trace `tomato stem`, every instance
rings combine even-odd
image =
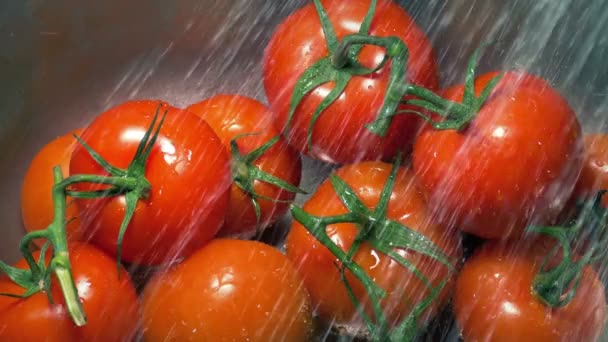
[[[66,220],[66,198],[63,187],[61,185],[63,178],[60,167],[56,166],[53,170],[55,184],[53,188],[54,216],[53,222],[47,229],[47,236],[53,247],[53,256],[50,263],[50,268],[56,275],[63,293],[67,309],[76,325],[81,326],[86,325],[86,318],[71,272],[71,265],[69,259],[67,240],[65,228]]]
[[[602,190],[590,201],[586,203],[572,226],[566,227],[559,226],[543,227],[534,226],[528,227],[528,231],[549,236],[558,241],[558,248],[562,253],[561,259],[558,265],[548,269],[546,265],[555,257],[555,253],[550,254],[541,266],[534,279],[532,286],[533,291],[542,302],[553,308],[559,308],[569,303],[577,292],[584,268],[606,252],[608,245],[606,230],[608,223],[608,210],[604,208],[601,202],[603,195],[608,191]],[[588,229],[592,232],[588,239],[592,244],[578,260],[573,257],[571,244],[579,235],[582,229]]]
[[[245,133],[237,136],[230,141],[231,165],[232,178],[234,183],[244,192],[249,196],[256,215],[256,231],[261,232],[261,209],[259,204],[259,200],[266,200],[274,202],[284,202],[278,199],[261,195],[256,192],[254,186],[256,181],[260,181],[274,186],[284,191],[295,193],[305,194],[306,192],[298,187],[280,178],[262,170],[254,163],[261,157],[271,148],[279,142],[281,136],[277,135],[252,151],[246,154],[242,154],[239,149],[237,141],[245,136],[258,135],[258,133]]]
[[[449,257],[426,236],[398,222],[386,218],[388,204],[392,193],[400,163],[400,157],[398,157],[388,178],[377,205],[374,210],[365,206],[354,190],[339,177],[331,175],[329,179],[337,195],[348,210],[347,214],[325,217],[315,216],[292,204],[291,210],[294,220],[300,223],[325,247],[337,258],[341,278],[353,304],[366,323],[368,330],[375,340],[390,341],[411,341],[416,334],[418,317],[436,298],[438,293],[444,286],[450,274],[456,269]],[[386,255],[415,274],[429,290],[429,296],[416,305],[399,328],[391,332],[387,318],[381,307],[380,303],[386,294],[374,281],[353,259],[363,241],[369,243],[373,248]],[[439,286],[433,286],[412,263],[397,253],[394,249],[403,249],[412,251],[439,261],[448,268],[448,276]],[[327,226],[338,223],[355,223],[360,230],[347,253],[337,246],[327,234]],[[350,271],[365,288],[374,312],[373,323],[362,308],[344,274],[346,270]]]
[[[138,201],[150,197],[151,185],[145,176],[145,167],[148,159],[153,149],[168,111],[166,109],[159,120],[160,111],[163,103],[159,103],[150,125],[139,144],[132,160],[126,169],[117,168],[109,163],[83,140],[77,136],[75,136],[78,141],[87,151],[97,164],[107,172],[110,176],[92,175],[73,175],[64,180],[59,186],[67,194],[76,198],[92,199],[106,197],[112,197],[124,195],[126,204],[125,215],[121,224],[117,238],[117,255],[116,262],[118,275],[120,276],[122,245],[126,230],[135,212]],[[68,189],[72,184],[88,184],[109,185],[105,189],[90,191],[76,191]]]
[[[414,106],[437,114],[442,117],[440,121],[435,121],[431,117],[416,110],[404,110],[400,112],[395,112],[394,115],[403,114],[414,114],[421,117],[436,130],[462,130],[466,128],[489,98],[491,94],[504,75],[503,73],[497,75],[490,80],[481,92],[479,96],[476,96],[474,85],[475,72],[480,51],[487,44],[482,44],[482,46],[476,50],[470,59],[465,80],[465,85],[462,103],[451,101],[442,97],[430,90],[416,85],[410,84],[406,86],[405,95],[411,95],[415,97],[401,101],[403,104]]]
[[[86,175],[72,175],[62,181],[59,186],[66,190],[70,185],[86,183],[90,184],[111,185],[112,187],[101,191],[111,192],[113,188],[119,189],[122,193],[131,191],[140,186],[141,180],[134,177],[125,176],[119,177],[112,177],[84,174]],[[147,184],[145,188],[149,189],[149,184]]]
[[[107,172],[110,176],[90,175],[75,175],[64,179],[59,166],[53,167],[54,185],[52,191],[52,196],[54,207],[54,214],[53,221],[46,229],[29,233],[24,236],[20,243],[20,249],[29,267],[27,270],[15,268],[0,262],[0,270],[5,273],[13,281],[26,290],[24,294],[3,294],[24,298],[41,291],[45,291],[50,302],[54,303],[50,290],[51,273],[55,274],[61,288],[67,309],[72,319],[77,326],[83,326],[88,322],[73,279],[69,256],[66,232],[66,195],[88,199],[124,195],[127,203],[124,219],[119,230],[118,238],[117,269],[120,277],[120,260],[122,240],[127,227],[134,213],[137,202],[148,197],[150,193],[151,185],[145,177],[145,166],[154,146],[167,112],[163,114],[157,126],[156,123],[161,106],[159,105],[149,128],[144,135],[128,168],[122,169],[112,166],[78,136],[74,136],[97,163]],[[41,260],[36,263],[29,249],[31,240],[45,237],[47,241],[41,251]],[[82,183],[104,185],[108,185],[105,189],[90,191],[76,191],[67,189],[73,185]],[[52,247],[52,256],[48,268],[45,264],[45,255],[49,242]]]
[[[66,224],[66,196],[62,184],[63,178],[60,166],[55,166],[53,170],[54,184],[52,191],[54,210],[53,220],[46,229],[27,233],[20,242],[20,249],[29,267],[27,270],[15,268],[0,262],[0,268],[14,282],[25,289],[25,294],[3,294],[22,298],[26,298],[41,291],[46,292],[49,302],[53,303],[50,289],[51,273],[55,274],[60,284],[68,312],[77,326],[82,326],[86,324],[87,320],[72,276],[65,228]],[[34,259],[29,248],[31,240],[43,238],[48,239],[40,252],[40,258],[38,262]],[[50,244],[52,248],[52,255],[48,268],[45,264],[45,253]]]
[[[28,233],[24,236],[20,242],[20,250],[30,269],[32,273],[32,278],[39,279],[41,275],[42,271],[33,257],[31,252],[30,247],[31,242],[35,239],[42,238],[48,238],[48,234],[47,230],[39,230]]]
[[[313,0],[320,21],[329,53],[303,72],[296,82],[291,97],[287,121],[283,134],[289,139],[290,125],[296,110],[303,99],[317,87],[332,81],[333,88],[314,111],[308,124],[307,141],[308,152],[313,150],[312,135],[314,127],[320,115],[334,102],[340,97],[353,77],[370,75],[384,68],[387,62],[390,61],[389,79],[382,105],[374,120],[365,125],[366,129],[378,136],[382,137],[386,135],[395,115],[413,114],[421,117],[436,129],[441,130],[449,129],[458,130],[464,129],[482,107],[501,78],[502,73],[490,81],[478,98],[475,94],[474,87],[475,70],[481,47],[476,50],[469,62],[466,76],[464,97],[462,103],[453,102],[444,98],[430,90],[407,82],[407,67],[409,52],[407,45],[399,38],[394,36],[385,37],[371,36],[369,32],[376,8],[376,0],[372,0],[358,33],[347,35],[339,41],[329,18],[320,0]],[[373,68],[364,67],[358,60],[359,53],[365,44],[384,48],[385,54],[381,63]],[[439,122],[418,110],[397,110],[403,104],[437,113],[444,118]]]

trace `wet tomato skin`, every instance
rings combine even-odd
[[[533,294],[532,287],[533,280],[546,255],[551,250],[535,244],[509,242],[505,244],[490,242],[477,251],[475,255],[466,262],[457,279],[453,300],[455,317],[461,329],[465,341],[505,342],[510,341],[535,342],[598,341],[601,334],[606,316],[606,305],[604,288],[596,272],[589,265],[584,269],[579,289],[571,302],[560,308],[550,308],[543,303]]]
[[[312,314],[308,296],[300,278],[290,261],[275,248],[256,241],[224,239],[215,239],[183,262],[171,269],[156,275],[145,288],[142,301],[143,338],[148,342],[165,341],[248,341],[255,342],[278,341],[308,341],[312,330]]]
[[[69,165],[71,154],[77,142],[72,134],[81,134],[82,129],[77,129],[67,134],[60,136],[46,144],[33,158],[24,177],[21,190],[21,207],[23,224],[27,232],[44,229],[52,222],[54,215],[53,211],[52,190],[54,184],[53,171],[54,166],[60,166],[64,176],[69,175]],[[73,203],[66,207],[66,217],[69,221],[66,226],[67,233],[70,240],[81,240],[81,233],[77,207]],[[39,246],[43,245],[39,240],[33,240]],[[71,199],[69,197],[66,202],[71,203]]]
[[[557,215],[569,197],[582,166],[582,132],[575,114],[563,97],[542,79],[520,72],[507,72],[474,119],[462,130],[435,130],[426,125],[416,141],[413,154],[413,167],[429,200],[429,205],[441,223],[460,227],[464,231],[486,239],[519,237],[529,222],[549,221]],[[463,85],[458,85],[444,91],[444,97],[454,101],[462,101]],[[478,95],[490,79],[498,73],[493,72],[480,76],[475,83],[475,90]],[[498,227],[495,222],[503,223]]]
[[[582,170],[574,193],[574,197],[581,198],[593,196],[594,192],[601,190],[608,190],[608,135],[600,133],[586,135],[584,138],[585,152],[585,158]],[[608,208],[608,197],[604,195],[603,202],[604,206]]]
[[[334,86],[332,82],[319,86],[305,97],[296,110],[289,128],[288,141],[296,149],[323,161],[342,164],[363,160],[391,159],[399,150],[411,148],[412,141],[421,121],[413,115],[400,115],[395,117],[386,136],[382,138],[368,131],[364,126],[374,120],[382,105],[388,82],[390,68],[386,66],[374,75],[353,77],[341,96],[321,114],[313,129],[312,138],[313,147],[311,152],[307,145],[307,133],[313,113]],[[283,131],[287,125],[290,101],[297,80],[310,66],[328,55],[327,45],[314,4],[310,3],[293,13],[279,25],[266,49],[263,65],[264,69],[264,86],[269,103],[277,121],[277,126]],[[404,10],[392,1],[380,0],[377,4],[369,35],[382,37],[396,35],[406,43],[410,52],[407,75],[410,82],[435,90],[438,85],[438,72],[431,45],[425,35]],[[339,40],[346,35],[358,32],[360,25],[370,6],[370,0],[323,0],[322,4],[326,10]],[[368,67],[375,67],[384,57],[383,49],[365,45],[359,56],[359,62]]]
[[[168,111],[158,138],[146,163],[145,176],[152,186],[149,198],[138,201],[135,213],[126,231],[122,248],[122,261],[150,265],[162,264],[185,257],[206,243],[216,235],[224,221],[224,214],[228,204],[230,177],[228,153],[217,136],[207,124],[195,115],[164,104],[160,112]],[[159,105],[158,101],[145,100],[125,102],[99,115],[83,132],[82,139],[111,164],[120,168],[128,167],[145,132],[150,126],[153,116]],[[110,198],[77,200],[84,232],[91,236],[91,241],[112,255],[116,255],[118,231],[125,213],[124,195]],[[78,146],[73,153],[70,165],[70,174],[107,174],[92,158],[83,147]],[[76,188],[80,190],[100,189],[98,185],[77,184]]]
[[[340,324],[352,324],[357,322],[356,311],[340,278],[335,256],[318,242],[300,223],[294,221],[286,241],[286,253],[298,269],[311,296],[312,302],[317,312],[323,320]],[[386,299],[382,301],[382,306],[390,322],[394,325],[412,310],[412,303],[416,303],[427,297],[428,291],[416,276],[389,257],[373,249],[368,243],[364,242],[354,256],[354,261],[362,267],[387,293]],[[395,185],[388,208],[388,218],[395,220],[423,234],[432,241],[449,256],[458,261],[462,254],[459,235],[456,230],[447,230],[432,222],[423,197],[415,183],[412,172],[403,168],[398,171]],[[365,205],[370,208],[375,207],[392,168],[391,164],[370,161],[345,166],[337,170],[335,174],[352,187]],[[325,180],[302,208],[308,213],[318,216],[332,216],[347,213],[347,210],[336,194],[330,182]],[[410,251],[398,250],[399,253],[419,269],[436,287],[448,274],[447,268],[437,261]],[[346,251],[350,248],[358,231],[356,225],[341,223],[328,226],[327,231],[330,238],[341,248]],[[435,315],[447,299],[454,281],[448,281],[438,300],[433,303],[423,316],[423,322]],[[347,272],[347,278],[360,301],[367,302],[364,288],[351,273]],[[371,306],[367,303],[365,309],[371,314]]]
[[[237,142],[240,153],[244,155],[253,151],[275,137],[281,135],[274,125],[272,114],[266,106],[254,99],[238,95],[221,94],[188,106],[186,110],[199,116],[207,122],[219,137],[226,148],[230,150],[230,141],[240,135],[249,134],[256,134],[238,138]],[[293,185],[298,187],[301,177],[301,160],[298,153],[287,145],[283,137],[253,163],[256,167]],[[233,182],[230,193],[230,203],[226,213],[226,219],[219,235],[250,235],[255,231],[258,224],[250,195],[243,191],[237,184]],[[290,201],[294,200],[295,194],[281,189],[268,183],[260,181],[254,181],[254,192],[259,195],[276,200],[258,199],[261,211],[260,227],[265,227],[273,223],[287,212]]]
[[[137,294],[128,274],[123,269],[119,279],[115,261],[100,250],[88,244],[72,243],[69,250],[74,280],[87,318],[87,324],[82,327],[76,327],[66,309],[58,282],[53,278],[51,288],[54,304],[50,304],[45,293],[38,293],[26,299],[19,299],[0,295],[0,341],[11,341],[34,342],[45,341],[50,342],[105,341],[127,342],[132,340],[138,327],[138,305]],[[0,293],[22,294],[24,290],[3,275],[0,279]],[[20,268],[28,268],[26,263],[23,259],[15,265]],[[39,251],[33,254],[38,259]]]

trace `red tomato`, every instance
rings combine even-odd
[[[340,273],[336,265],[337,258],[310,234],[300,223],[294,221],[286,242],[287,255],[294,263],[303,277],[315,308],[323,320],[340,324],[351,324],[357,321],[356,310],[340,277]],[[409,314],[414,306],[429,295],[429,291],[415,275],[392,259],[370,247],[369,243],[364,242],[355,254],[353,260],[363,268],[387,294],[381,304],[390,323],[394,324]],[[447,230],[432,222],[423,197],[416,185],[411,172],[403,168],[398,171],[395,184],[388,207],[388,218],[396,221],[424,235],[433,242],[447,255],[459,260],[462,254],[459,235],[456,230]],[[364,162],[341,167],[335,174],[352,188],[365,206],[372,209],[376,206],[391,171],[392,165],[380,162]],[[349,212],[339,198],[330,182],[324,181],[303,208],[307,213],[318,216],[334,216]],[[448,276],[448,269],[438,261],[409,250],[399,249],[398,253],[409,261],[436,286]],[[326,231],[331,239],[346,252],[350,248],[359,229],[355,224],[341,223],[328,226]],[[427,310],[421,321],[426,321],[435,314],[448,298],[452,281],[449,281],[442,291],[439,297]],[[345,276],[361,303],[367,297],[364,286],[348,271]],[[371,315],[371,306],[367,303],[365,309]]]
[[[311,117],[320,103],[333,88],[333,82],[318,87],[304,98],[295,112],[288,136],[289,143],[301,151],[321,160],[337,163],[347,163],[367,159],[392,158],[400,149],[409,148],[420,122],[414,115],[401,115],[394,117],[387,135],[383,138],[368,131],[364,125],[373,121],[381,108],[389,77],[389,65],[372,75],[353,77],[341,96],[322,113],[315,125],[312,136],[313,150],[309,151],[306,138]],[[326,42],[315,7],[312,2],[285,19],[277,29],[266,49],[264,60],[264,85],[271,108],[281,129],[286,126],[291,98],[296,82],[306,69],[328,54]],[[409,49],[407,75],[408,81],[432,89],[438,87],[438,72],[431,45],[422,31],[408,14],[393,1],[379,0],[371,26],[370,35],[379,37],[396,36],[406,43]],[[357,32],[370,6],[370,0],[322,0],[338,39]],[[366,45],[360,52],[359,60],[365,67],[374,67],[384,58],[384,49]]]
[[[151,186],[151,192],[148,199],[138,201],[135,213],[126,231],[122,247],[122,260],[149,265],[172,261],[187,256],[214,237],[223,223],[225,210],[227,209],[230,181],[229,160],[228,153],[217,136],[207,124],[195,115],[177,109],[164,104],[162,110],[168,110],[163,126],[146,164],[145,175]],[[153,115],[159,105],[159,101],[130,101],[117,106],[99,115],[83,132],[82,139],[114,167],[125,168],[130,164],[139,143],[152,121]],[[110,198],[90,200],[86,199],[77,201],[80,211],[83,230],[92,235],[92,242],[116,256],[119,227],[125,214],[125,202],[124,195]],[[70,174],[107,174],[80,144],[73,153],[70,165]],[[99,189],[99,186],[78,185],[79,190]]]
[[[604,134],[592,134],[584,136],[585,152],[585,159],[581,173],[574,193],[576,197],[584,197],[593,196],[593,193],[602,190],[608,190],[608,135]],[[603,202],[604,206],[608,207],[608,196],[603,196]]]
[[[58,281],[52,278],[51,289],[54,304],[50,304],[45,293],[39,292],[26,299],[21,299],[0,295],[0,341],[38,342],[43,341],[49,342],[94,341],[104,342],[111,341],[132,341],[138,327],[138,301],[135,289],[127,273],[121,269],[120,279],[116,272],[116,264],[114,260],[93,246],[84,244],[71,244],[69,252],[73,276],[87,319],[87,324],[81,327],[76,327],[66,309]],[[0,293],[21,294],[25,291],[2,274],[0,281]],[[15,266],[23,269],[27,268],[26,262],[22,259]],[[38,259],[39,251],[33,255]]]
[[[273,247],[254,241],[216,239],[198,251],[182,263],[164,273],[157,274],[145,288],[142,301],[142,315],[144,339],[149,342],[164,341],[249,341],[253,342],[280,341],[308,341],[312,330],[312,315],[308,296],[300,278],[293,266],[286,257]]]
[[[25,229],[29,232],[44,229],[52,222],[54,214],[54,207],[51,194],[54,183],[53,167],[60,166],[64,175],[68,176],[70,156],[77,142],[72,134],[80,135],[83,129],[79,129],[59,137],[45,145],[37,154],[32,161],[27,171],[22,185],[21,200],[22,217]],[[73,240],[81,240],[80,224],[76,205],[71,204],[71,198],[67,197],[66,219],[70,220],[66,227],[68,239]],[[33,240],[40,247],[44,242]]]
[[[462,329],[462,334],[465,341],[486,341],[490,342],[515,341],[527,342],[586,341],[597,341],[602,331],[606,316],[606,304],[603,286],[594,270],[590,266],[584,269],[580,285],[572,301],[560,308],[551,308],[543,304],[532,292],[532,282],[549,250],[537,244],[519,243],[501,244],[492,242],[484,246],[471,258],[466,263],[457,279],[454,297],[454,308],[456,319]]]
[[[237,140],[240,153],[244,155],[253,151],[281,133],[274,127],[272,115],[263,104],[253,99],[237,95],[218,95],[187,107],[186,110],[198,115],[206,121],[220,138],[226,148],[230,150],[230,141],[240,135],[256,133],[252,136],[243,136]],[[301,161],[299,155],[286,144],[285,140],[282,138],[253,163],[255,167],[267,173],[279,178],[295,186],[299,185],[301,174]],[[252,202],[252,196],[241,189],[234,181],[231,188],[231,196],[225,222],[220,234],[227,235],[250,235],[255,232],[258,222]],[[288,203],[294,199],[295,193],[287,191],[263,181],[254,181],[253,189],[255,194],[282,202],[277,202],[261,198],[256,199],[261,209],[260,227],[268,226],[285,214],[288,208]],[[238,167],[237,161],[232,159],[233,167]]]
[[[564,99],[543,80],[523,73],[507,72],[474,119],[462,130],[435,130],[428,126],[419,136],[414,146],[413,161],[414,169],[429,199],[429,206],[433,208],[438,219],[445,224],[456,225],[465,231],[484,238],[507,238],[521,235],[526,225],[532,221],[545,221],[557,214],[563,207],[573,188],[581,167],[582,133],[575,114]],[[447,90],[443,96],[454,101],[462,101],[463,85],[458,85]],[[477,96],[495,73],[489,73],[478,78],[474,85]]]

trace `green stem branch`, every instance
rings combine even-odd
[[[66,198],[64,188],[61,184],[63,179],[60,167],[55,167],[53,171],[54,173],[55,186],[53,188],[54,212],[54,219],[51,225],[47,228],[48,238],[53,246],[53,256],[50,267],[56,275],[63,293],[67,309],[74,322],[78,326],[82,326],[86,324],[86,317],[72,276],[71,265],[69,259],[67,240],[65,228],[66,219],[65,215],[66,211]]]
[[[32,273],[32,278],[36,279],[40,278],[41,274],[41,270],[33,256],[31,252],[30,247],[31,242],[35,239],[42,238],[48,238],[48,232],[45,230],[40,230],[31,232],[25,235],[20,242],[20,250],[30,269]]]
[[[80,175],[73,175],[65,179],[60,183],[58,185],[59,188],[64,189],[72,185],[80,183],[96,184],[103,185],[109,185],[123,189],[123,192],[126,192],[137,187],[139,184],[138,178],[126,176],[118,177],[112,177],[96,175],[82,174]]]

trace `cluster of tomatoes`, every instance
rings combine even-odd
[[[263,56],[264,84],[269,106],[241,95],[217,95],[181,109],[163,101],[144,100],[121,103],[100,114],[87,126],[48,143],[33,160],[22,184],[22,215],[27,234],[20,246],[25,258],[12,267],[0,263],[0,341],[131,341],[139,334],[147,341],[304,341],[314,339],[316,320],[377,341],[411,341],[450,302],[464,341],[597,341],[607,316],[604,288],[595,268],[603,259],[608,240],[602,204],[576,206],[575,202],[608,187],[608,137],[601,135],[584,137],[576,116],[564,98],[545,80],[521,71],[492,72],[475,77],[475,55],[464,83],[439,91],[438,70],[430,43],[403,8],[389,0],[315,0],[290,15],[279,25]],[[316,189],[300,189],[301,155],[337,165],[335,171]],[[255,239],[290,211],[293,218],[285,243],[285,253]],[[122,264],[147,266],[157,270],[139,295]],[[462,233],[486,240],[463,262]],[[297,193],[313,192],[302,208],[292,203]]]

